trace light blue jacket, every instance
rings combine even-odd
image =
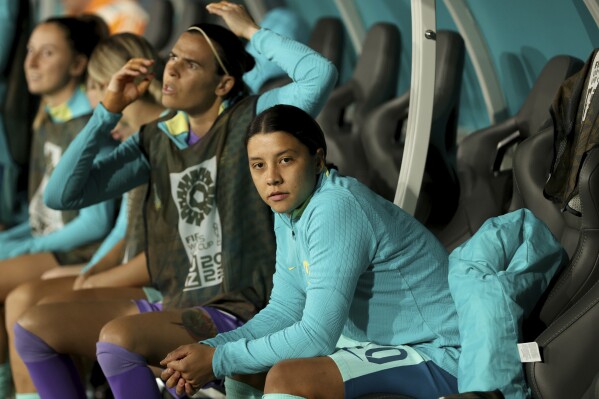
[[[448,254],[435,237],[422,225],[398,207],[375,194],[355,179],[341,176],[334,170],[322,174],[311,199],[291,216],[275,213],[275,230],[277,242],[276,270],[271,298],[267,307],[242,327],[203,342],[216,348],[213,363],[213,371],[217,377],[262,372],[284,359],[313,357],[331,354],[341,334],[351,339],[386,345],[412,345],[426,360],[431,360],[454,376],[457,371],[459,341],[456,310],[448,286]]]

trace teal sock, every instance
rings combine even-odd
[[[8,398],[12,387],[12,382],[10,364],[9,362],[4,363],[0,364],[0,398]]]
[[[277,393],[273,394],[264,394],[262,397],[262,399],[304,399],[303,397],[287,394],[280,394]]]
[[[258,399],[262,398],[263,392],[249,385],[239,381],[229,378],[225,378],[225,387],[226,395],[227,399],[245,398],[252,399]]]
[[[38,393],[17,393],[15,397],[15,399],[41,399]]]

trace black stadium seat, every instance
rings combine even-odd
[[[318,20],[312,30],[308,43],[310,47],[331,61],[339,71],[341,68],[341,64],[344,41],[344,28],[340,19],[335,17],[323,17]]]
[[[596,340],[599,332],[599,148],[592,149],[585,159],[580,174],[578,187],[583,211],[581,216],[561,211],[559,206],[543,197],[543,188],[549,174],[553,149],[553,129],[549,128],[521,143],[516,151],[514,169],[514,183],[515,189],[513,207],[525,206],[531,210],[548,225],[552,232],[560,241],[570,256],[570,263],[556,278],[537,307],[536,317],[531,317],[525,325],[524,332],[528,339],[536,341],[542,353],[543,362],[526,364],[526,375],[534,397],[539,399],[582,398],[585,392],[594,384],[593,380],[599,373],[599,347]]]
[[[143,35],[158,52],[162,52],[167,45],[173,29],[174,10],[172,2],[169,0],[149,0],[147,3],[146,9],[149,15],[149,22]]]
[[[486,219],[506,212],[511,198],[512,186],[512,176],[511,167],[504,170],[501,166],[510,150],[520,141],[537,133],[542,127],[550,122],[549,107],[563,81],[580,69],[583,63],[577,58],[563,55],[554,57],[547,62],[518,113],[509,119],[468,135],[457,147],[457,164],[460,192],[458,207],[451,221],[437,234],[442,243],[450,250],[456,247],[474,234]]]
[[[583,69],[564,84],[552,104],[554,124],[519,145],[514,158],[514,192],[511,208],[527,207],[545,222],[567,251],[571,261],[554,280],[524,327],[525,338],[533,340],[539,345],[542,356],[542,362],[526,364],[526,375],[534,397],[538,399],[577,398],[598,397],[599,348],[596,344],[599,328],[599,153],[596,122],[599,117],[599,95],[592,89],[592,77],[597,70],[593,63],[595,50]]]
[[[459,194],[459,188],[456,171],[456,145],[458,114],[465,53],[464,41],[456,31],[437,31],[435,84],[433,110],[430,139],[424,178],[416,215],[422,222],[440,223],[455,211]],[[367,116],[361,137],[371,170],[368,185],[375,191],[389,200],[393,200],[403,157],[404,143],[402,132],[408,118],[410,91],[378,107]]]
[[[355,177],[366,183],[368,175],[368,165],[360,137],[363,121],[367,113],[382,103],[393,97],[395,92],[399,65],[400,43],[400,34],[397,26],[387,23],[377,23],[370,28],[363,43],[362,50],[351,78],[345,83],[334,90],[317,119],[325,134],[328,150],[327,160],[337,165],[341,174]]]
[[[17,36],[14,41],[11,58],[12,61],[8,63],[5,73],[7,88],[2,113],[7,116],[11,116],[5,118],[8,145],[14,161],[20,166],[27,167],[29,162],[29,144],[31,137],[31,126],[37,105],[37,101],[29,94],[23,66],[27,51],[27,43],[30,34],[33,29],[33,24],[28,2],[20,2],[19,19],[17,23]]]
[[[181,0],[181,7],[180,14],[176,19],[176,23],[171,31],[169,39],[165,46],[162,49],[160,53],[165,59],[176,43],[180,35],[184,32],[191,26],[198,23],[208,22],[208,13],[205,8],[205,2],[198,0]]]
[[[31,7],[28,1],[19,2],[19,11],[16,23],[16,34],[12,44],[9,60],[4,71],[0,71],[6,84],[5,98],[0,101],[0,112],[3,116],[7,147],[16,168],[11,180],[0,183],[0,215],[10,218],[21,211],[16,209],[21,201],[26,202],[28,172],[33,119],[39,102],[37,98],[29,94],[23,66],[27,51],[27,44],[30,34],[33,29],[33,21]],[[0,222],[11,224],[12,220],[0,220]],[[2,180],[3,173],[0,173],[0,180]]]

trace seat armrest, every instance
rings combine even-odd
[[[497,144],[519,130],[515,118],[510,118],[503,122],[478,131],[471,134],[462,140],[458,147],[457,156],[457,165],[464,164],[468,165],[478,172],[486,173],[492,173],[497,153]]]

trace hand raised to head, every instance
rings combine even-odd
[[[249,40],[255,32],[259,30],[260,28],[254,21],[247,11],[244,6],[224,1],[217,3],[211,3],[206,6],[206,9],[212,14],[218,15],[223,18],[230,30],[238,36]]]
[[[142,58],[132,58],[116,73],[112,77],[106,89],[102,102],[105,108],[111,112],[116,113],[122,112],[124,108],[142,96],[147,90],[151,82],[155,75],[151,71],[151,67],[155,61]]]

